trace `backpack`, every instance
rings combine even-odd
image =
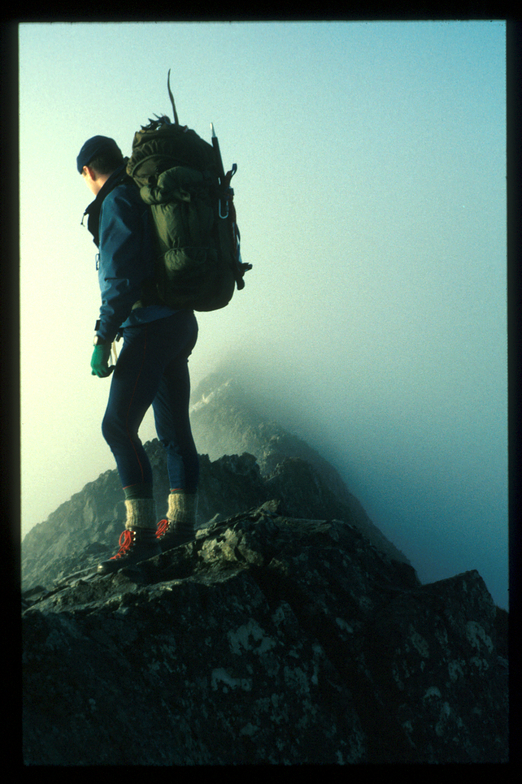
[[[167,84],[174,115],[174,124],[164,115],[151,121],[134,134],[132,153],[125,169],[139,187],[141,197],[151,208],[157,242],[154,281],[155,296],[174,309],[189,308],[199,311],[211,311],[225,307],[231,300],[237,285],[238,290],[244,289],[243,275],[252,265],[241,262],[240,239],[230,181],[237,168],[236,163],[225,176],[219,150],[219,144],[212,125],[212,144],[207,143],[186,126],[180,126],[169,82],[170,70]]]

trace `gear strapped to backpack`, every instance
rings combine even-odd
[[[151,207],[158,243],[154,280],[155,295],[172,308],[189,308],[199,311],[211,311],[225,307],[231,299],[237,285],[238,290],[244,288],[243,274],[253,266],[241,262],[239,235],[230,181],[236,170],[236,163],[225,176],[218,144],[212,126],[212,146],[186,126],[180,127],[169,81],[170,70],[167,85],[174,114],[174,124],[167,116],[157,117],[135,133],[130,158],[125,169],[140,188],[140,196]]]

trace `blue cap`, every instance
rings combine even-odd
[[[79,173],[81,174],[84,166],[88,165],[96,156],[104,152],[117,152],[121,157],[122,153],[113,138],[98,135],[91,138],[84,143],[77,157],[77,168]]]

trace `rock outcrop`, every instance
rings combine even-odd
[[[24,649],[24,764],[87,765],[171,765],[504,762],[507,758],[508,676],[505,641],[493,601],[476,570],[430,585],[421,586],[412,567],[381,554],[356,527],[343,521],[294,519],[281,513],[281,505],[277,501],[199,530],[195,541],[143,563],[139,571],[126,570],[112,576],[64,581],[53,590],[28,597],[23,615]]]
[[[198,443],[210,453],[201,455],[199,518],[195,541],[105,578],[94,573],[95,564],[114,553],[126,516],[117,471],[106,471],[29,532],[22,543],[24,719],[24,761],[26,765],[171,765],[507,762],[508,704],[507,613],[496,608],[480,575],[474,570],[430,585],[421,585],[409,560],[373,524],[331,465],[304,442],[250,410],[231,381],[203,388],[192,413]],[[145,445],[153,468],[158,518],[166,513],[168,485],[164,450],[157,440]]]

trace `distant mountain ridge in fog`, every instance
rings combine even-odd
[[[239,382],[225,373],[216,372],[210,375],[196,388],[191,413],[192,428],[198,451],[209,455],[210,460],[214,460],[226,454],[241,454],[246,452],[255,456],[262,475],[268,478],[286,459],[293,458],[303,460],[315,469],[328,490],[340,505],[331,516],[342,519],[346,516],[368,536],[373,544],[396,560],[410,563],[406,555],[387,539],[372,522],[356,497],[350,493],[339,473],[321,454],[302,439],[288,431],[264,413],[245,391]]]
[[[198,452],[207,453],[212,461],[225,454],[240,454],[250,452],[256,456],[262,473],[269,474],[284,457],[301,457],[322,472],[323,478],[328,479],[332,490],[342,495],[346,493],[346,488],[340,476],[327,460],[298,436],[291,434],[270,417],[270,412],[261,412],[237,380],[217,372],[207,377],[196,389],[193,396],[194,402],[191,407],[191,421]]]

